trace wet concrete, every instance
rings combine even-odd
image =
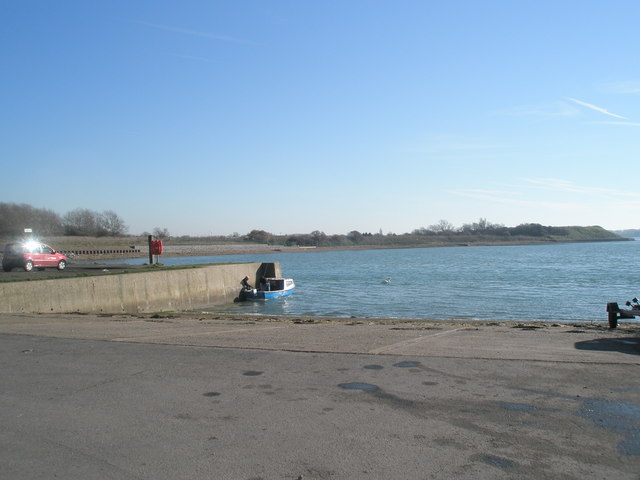
[[[0,431],[0,470],[6,479],[213,479],[413,479],[610,478],[636,480],[640,479],[640,355],[633,350],[640,342],[636,329],[612,331],[591,326],[571,327],[512,328],[508,325],[478,326],[471,330],[456,324],[442,324],[431,330],[384,325],[316,324],[203,317],[0,316],[0,409],[3,427]]]

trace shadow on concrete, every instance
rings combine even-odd
[[[628,338],[606,338],[584,341],[575,343],[575,348],[579,350],[602,351],[610,351],[636,355],[640,355],[640,337],[630,337]]]

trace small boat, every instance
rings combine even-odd
[[[258,289],[254,288],[247,289],[243,289],[240,294],[240,300],[269,300],[289,296],[294,292],[295,286],[293,279],[287,278],[265,278]]]

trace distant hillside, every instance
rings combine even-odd
[[[591,240],[595,241],[604,240],[620,240],[621,236],[613,232],[607,230],[599,226],[589,226],[585,227],[579,226],[567,226],[563,227],[555,227],[555,230],[550,227],[549,238],[560,241],[587,241]]]
[[[629,229],[625,230],[616,230],[612,232],[623,237],[633,238],[637,238],[640,237],[640,229]]]

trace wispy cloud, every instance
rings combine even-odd
[[[602,121],[598,122],[591,122],[596,124],[611,125],[619,125],[635,127],[640,127],[640,122],[624,121]]]
[[[460,188],[456,189],[447,189],[446,192],[458,195],[479,199],[499,201],[508,201],[509,203],[514,202],[519,192],[497,190],[481,189],[463,189]]]
[[[539,208],[564,209],[569,208],[573,208],[579,205],[577,202],[557,202],[545,200],[523,198],[520,192],[503,191],[495,190],[469,189],[449,189],[444,191],[454,195],[472,198],[478,200],[487,200],[492,202],[514,206],[523,207],[533,206]]]
[[[537,208],[564,209],[582,208],[586,205],[594,205],[605,201],[614,205],[633,205],[640,204],[640,192],[636,192],[627,190],[579,185],[569,180],[553,178],[521,178],[519,184],[506,186],[510,190],[472,189],[446,189],[447,193],[459,196],[519,207],[526,207],[533,206]],[[539,190],[543,192],[535,194],[532,190]],[[550,200],[553,196],[556,200]]]
[[[640,94],[640,82],[627,81],[625,82],[617,82],[609,84],[608,86],[610,90],[616,93],[625,94]]]
[[[528,184],[547,189],[558,191],[577,193],[597,193],[611,191],[600,187],[588,187],[577,185],[569,180],[554,178],[522,178],[521,180]]]
[[[565,193],[575,193],[593,195],[604,195],[614,197],[621,197],[640,198],[640,192],[636,192],[632,190],[616,189],[579,185],[569,180],[553,178],[522,178],[521,180],[526,183],[535,187]]]
[[[623,116],[610,112],[604,108],[583,101],[570,97],[565,97],[569,100],[577,104],[593,110],[609,116],[617,118],[626,120],[628,118]]]
[[[257,45],[253,42],[240,38],[222,35],[214,33],[198,31],[177,27],[155,24],[147,22],[136,22],[138,23],[153,28],[166,31],[187,35],[211,39],[224,42],[240,44]]]
[[[568,117],[577,115],[580,111],[575,107],[568,105],[566,102],[558,101],[557,102],[537,105],[525,105],[501,110],[496,113],[498,114],[512,116],[529,116],[552,117]]]
[[[487,141],[482,138],[469,137],[451,134],[429,134],[420,140],[420,145],[411,146],[408,150],[412,153],[445,154],[464,154],[474,152],[485,152],[503,149],[504,145]]]
[[[194,56],[190,55],[172,54],[176,57],[192,61],[202,62],[209,63],[216,63],[211,60],[203,57]]]

